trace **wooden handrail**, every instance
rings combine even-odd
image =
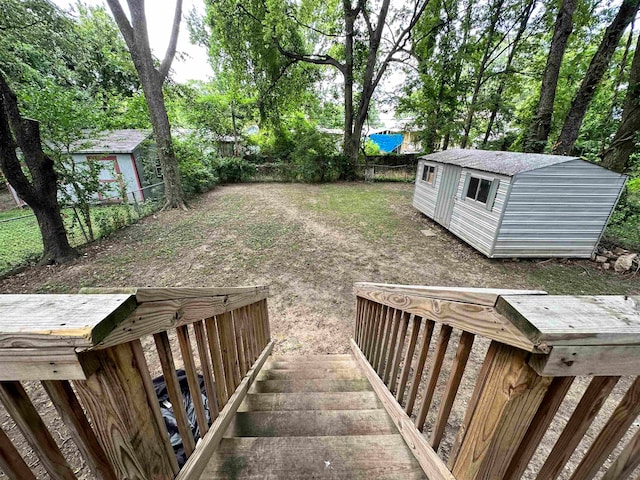
[[[77,478],[42,421],[39,411],[24,392],[23,381],[39,381],[49,398],[96,479],[173,479],[180,471],[154,389],[149,361],[160,364],[186,455],[190,471],[198,471],[202,448],[211,453],[272,348],[266,300],[269,288],[258,286],[227,288],[157,288],[85,289],[77,295],[0,295],[0,400],[40,460],[40,465],[54,478]],[[0,452],[7,452],[0,464],[10,479],[27,478],[22,450],[12,444],[11,435],[0,431]],[[176,373],[176,367],[184,368],[189,390],[195,408],[195,425],[190,425]]]
[[[539,470],[538,480],[557,478],[594,421],[601,430],[573,472],[571,480],[586,480],[604,472],[604,478],[621,480],[628,477],[640,464],[640,429],[633,426],[640,413],[640,315],[640,298],[617,296],[552,296],[538,291],[450,288],[357,283],[354,287],[357,301],[352,351],[414,454],[430,479],[519,479],[532,464]],[[539,453],[538,447],[562,408],[575,410],[547,457],[534,460]],[[609,418],[599,412],[617,384],[623,390],[615,395],[621,400]],[[455,404],[465,407],[453,417]],[[462,389],[465,377],[475,379]],[[567,395],[572,387],[582,393]],[[446,438],[447,448],[441,449]]]

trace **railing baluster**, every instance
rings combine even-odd
[[[499,344],[496,342],[492,342],[489,347],[486,353],[471,396],[468,402],[463,421],[458,430],[454,444],[450,452],[447,465],[450,470],[453,468],[462,443],[463,443],[471,421],[475,413],[479,397],[483,389],[489,374],[489,369],[496,354]]]
[[[378,325],[378,319],[381,313],[383,306],[372,301],[369,316],[369,323],[367,335],[366,346],[366,350],[365,354],[370,363],[372,358],[372,353],[374,346],[375,339],[375,335]]]
[[[574,380],[574,377],[556,377],[552,381],[539,409],[531,423],[503,479],[504,480],[517,480],[521,478],[525,471],[538,446],[543,438],[555,416]]]
[[[379,315],[376,320],[376,327],[374,331],[374,338],[372,351],[370,360],[370,364],[375,368],[377,361],[381,348],[383,332],[386,324],[390,307],[382,305],[379,312]]]
[[[427,388],[423,395],[421,407],[415,421],[416,427],[422,432],[425,420],[429,410],[433,397],[450,338],[452,330],[450,325],[442,324],[435,353],[435,358],[431,366],[427,383]]]
[[[246,342],[245,318],[241,309],[230,312],[233,319],[234,333],[236,345],[236,350],[238,358],[239,364],[240,377],[244,377],[244,376],[248,370],[247,363],[247,354],[245,340]]]
[[[20,454],[2,428],[0,428],[0,469],[7,475],[10,480],[36,480],[36,477],[25,462]]]
[[[430,442],[435,451],[437,451],[443,436],[460,383],[474,342],[474,335],[468,332],[462,332],[454,360],[437,416],[437,420],[431,436]]]
[[[68,429],[70,434],[92,473],[96,479],[105,480],[117,480],[115,473],[103,449],[94,433],[72,388],[68,381],[52,380],[41,381],[43,387],[47,393],[60,417]]]
[[[76,477],[38,413],[20,382],[2,381],[0,385],[0,400],[39,459],[42,465],[52,478],[64,480],[76,480]]]
[[[368,358],[369,354],[372,336],[371,332],[372,332],[374,321],[374,316],[378,305],[371,301],[367,301],[367,305],[365,315],[365,328],[363,336],[363,354]]]
[[[354,333],[353,338],[355,339],[359,346],[361,346],[360,336],[361,332],[362,313],[363,301],[362,297],[356,296],[356,305],[355,309],[356,315],[356,320],[354,326]]]
[[[187,457],[191,455],[195,448],[195,442],[193,436],[187,417],[184,401],[176,374],[175,365],[167,332],[161,332],[153,336],[155,343],[170,401],[173,407],[174,414],[181,439],[183,443]]]
[[[601,480],[623,480],[629,477],[640,464],[640,430],[637,430],[633,437],[626,446],[614,462],[609,468]]]
[[[395,350],[392,357],[390,352],[390,362],[391,364],[385,372],[384,382],[389,386],[389,390],[393,393],[394,392],[397,379],[400,360],[404,347],[406,335],[409,323],[410,314],[402,311],[397,322],[400,324],[400,333],[396,341],[394,342]],[[397,330],[397,324],[396,326],[396,332]]]
[[[421,380],[433,332],[435,325],[434,321],[426,320],[426,326],[423,338],[421,344],[419,354],[413,376],[405,410],[407,415],[411,416],[414,406],[416,397]]]
[[[196,340],[197,349],[199,354],[202,373],[205,384],[205,388],[209,409],[211,419],[212,423],[219,414],[218,402],[214,385],[213,372],[212,374],[209,352],[207,348],[207,341],[204,324],[204,321],[194,322],[194,333]]]
[[[640,377],[636,377],[622,399],[572,475],[571,480],[590,480],[596,475],[599,469],[640,413]]]
[[[219,401],[219,410],[222,410],[228,400],[227,387],[227,383],[218,330],[217,319],[214,317],[205,320],[205,325],[209,347],[209,352],[211,356],[215,378],[215,384],[217,393],[217,397]]]
[[[218,316],[218,326],[220,334],[220,338],[223,354],[223,358],[227,366],[226,370],[227,378],[227,392],[233,392],[241,382],[241,376],[235,332],[235,327],[233,315],[228,311]]]
[[[194,354],[189,334],[188,326],[177,327],[177,335],[179,343],[188,385],[194,408],[200,439],[205,436],[209,428],[204,407],[200,386],[194,360]]]
[[[620,377],[594,377],[587,388],[539,472],[536,478],[540,480],[555,479],[560,473],[582,439],[599,411],[618,381]]]
[[[407,382],[410,372],[416,345],[420,330],[422,318],[414,314],[411,335],[404,360],[404,363],[396,396],[396,400],[401,404],[403,400]]]
[[[384,370],[387,362],[387,356],[390,348],[389,345],[392,341],[391,335],[394,325],[396,322],[397,310],[389,308],[386,315],[382,333],[380,353],[378,356],[376,365],[374,367],[380,378],[382,378],[384,374]]]
[[[162,442],[165,448],[166,454],[174,474],[179,473],[179,467],[177,461],[161,411],[160,406],[157,400],[157,395],[155,391],[142,345],[140,340],[130,342],[134,359],[139,368],[140,375],[144,388],[149,406],[157,425],[157,430],[162,438]]]

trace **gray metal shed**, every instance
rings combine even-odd
[[[587,258],[592,256],[625,184],[626,177],[576,157],[493,151],[452,149],[420,157],[417,169],[413,206],[490,258],[539,257],[566,257]]]

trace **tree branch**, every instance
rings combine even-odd
[[[128,46],[132,46],[135,42],[133,29],[119,1],[120,0],[106,0],[108,5],[111,10],[115,20]]]
[[[327,33],[312,26],[304,23],[299,20],[295,15],[287,11],[286,16],[293,20],[299,25],[312,31],[320,34],[327,37],[334,37],[341,38],[345,35]]]
[[[163,81],[167,76],[176,53],[176,49],[182,15],[182,0],[177,0],[175,9],[174,18],[170,40],[165,56],[158,70],[160,76]]]
[[[275,36],[273,40],[279,52],[284,56],[292,60],[321,65],[329,65],[333,66],[343,73],[346,67],[333,57],[329,55],[313,55],[301,54],[285,50],[280,44]]]

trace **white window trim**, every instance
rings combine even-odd
[[[476,173],[477,172],[467,171],[464,177],[464,183],[462,194],[462,200],[484,209],[490,212],[494,210],[495,202],[501,180],[499,177]],[[489,191],[486,204],[473,198],[467,196],[471,177],[473,177],[486,180],[490,182]]]
[[[419,178],[421,183],[425,184],[433,188],[435,188],[437,175],[438,173],[438,166],[434,164],[424,163],[423,162],[421,170],[421,174]],[[433,181],[431,182],[426,181],[428,180],[423,180],[424,172],[424,171],[426,167],[432,167],[433,169]]]

